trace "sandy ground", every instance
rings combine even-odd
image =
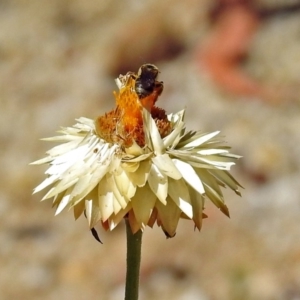
[[[300,205],[300,88],[300,13],[294,13],[273,17],[260,24],[251,44],[249,56],[242,67],[252,77],[279,95],[279,104],[271,105],[257,97],[230,95],[214,84],[198,63],[196,53],[211,32],[207,15],[211,2],[207,0],[165,1],[151,0],[147,1],[61,0],[44,1],[4,0],[0,4],[0,133],[1,149],[0,214],[1,220],[0,243],[0,299],[45,299],[95,299],[114,300],[123,298],[125,266],[125,227],[121,226],[111,233],[99,232],[104,245],[97,243],[88,232],[85,218],[74,222],[72,212],[65,212],[54,218],[50,200],[39,204],[42,194],[31,196],[32,189],[43,179],[44,167],[27,166],[30,162],[42,157],[50,145],[38,139],[50,136],[60,127],[74,124],[74,119],[81,116],[93,118],[112,108],[115,103],[111,92],[116,89],[113,79],[121,72],[136,71],[141,63],[152,62],[160,68],[165,87],[160,103],[169,113],[187,107],[186,122],[189,129],[208,131],[221,130],[234,152],[244,157],[233,171],[245,188],[241,199],[229,191],[225,192],[232,219],[228,219],[208,202],[206,212],[209,216],[200,233],[194,232],[192,222],[181,221],[176,237],[167,241],[159,228],[147,229],[144,235],[140,299],[209,300],[293,300],[300,299],[300,232],[299,227]]]

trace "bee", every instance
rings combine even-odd
[[[148,102],[150,99],[150,103],[154,104],[159,96],[160,96],[163,90],[163,83],[162,81],[158,81],[156,80],[158,76],[159,72],[158,68],[155,65],[151,64],[143,64],[139,69],[135,79],[135,90],[138,96],[142,103],[144,102]]]
[[[135,86],[135,90],[140,99],[144,98],[150,95],[155,91],[158,93],[158,96],[162,93],[163,89],[163,82],[160,82],[156,80],[158,76],[159,72],[158,68],[154,65],[150,64],[145,64],[140,67],[136,76]]]

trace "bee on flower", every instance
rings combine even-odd
[[[180,218],[192,220],[196,229],[201,230],[205,200],[210,199],[225,215],[229,216],[229,211],[225,203],[221,188],[227,186],[239,195],[241,186],[228,171],[240,156],[231,153],[218,137],[219,132],[205,133],[197,131],[186,131],[184,120],[185,110],[169,114],[155,105],[163,90],[163,82],[157,80],[159,71],[155,65],[147,64],[142,66],[136,74],[131,72],[119,76],[116,81],[119,91],[114,93],[116,100],[116,108],[94,120],[81,117],[74,126],[63,128],[59,131],[60,135],[45,140],[63,143],[49,150],[46,157],[32,164],[50,164],[45,174],[47,178],[34,189],[34,194],[46,188],[49,189],[42,200],[52,198],[57,215],[65,209],[73,209],[75,220],[85,213],[91,230],[98,222],[107,230],[113,230],[124,218],[128,218],[132,232],[143,231],[147,225],[151,227],[156,223],[162,228],[167,237],[174,237]]]

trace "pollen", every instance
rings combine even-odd
[[[126,132],[133,132],[137,128],[143,126],[142,115],[142,105],[136,92],[134,87],[135,85],[135,80],[131,77],[129,77],[126,84],[122,87],[119,93],[114,92],[116,100],[116,104],[120,111],[122,111],[122,117],[121,122]]]

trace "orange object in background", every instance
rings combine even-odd
[[[259,18],[255,10],[251,8],[248,1],[239,1],[221,0],[215,10],[215,15],[216,19],[215,26],[212,33],[202,47],[199,58],[202,65],[214,81],[226,91],[239,95],[260,95],[262,92],[262,88],[259,83],[246,74],[240,67],[241,62],[247,54],[248,48],[253,36],[255,33],[259,24]]]
[[[204,69],[218,86],[224,90],[235,95],[254,96],[273,104],[289,99],[293,101],[293,95],[291,98],[290,88],[285,86],[279,87],[275,90],[271,87],[262,85],[259,81],[254,79],[242,69],[241,64],[247,56],[251,41],[261,22],[266,18],[279,14],[295,13],[300,10],[300,3],[291,4],[283,6],[266,9],[258,9],[253,0],[218,0],[214,8],[211,13],[211,19],[214,26],[211,33],[206,41],[202,44],[198,54],[198,59]]]

